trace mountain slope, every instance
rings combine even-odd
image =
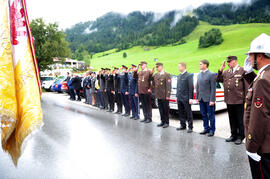
[[[240,64],[243,64],[244,58],[246,57],[244,53],[248,51],[250,42],[257,36],[262,33],[266,33],[270,35],[270,24],[241,24],[225,26],[214,26],[209,24],[205,22],[200,21],[200,23],[192,33],[184,38],[188,43],[176,46],[167,46],[156,48],[152,48],[151,47],[149,51],[145,51],[145,48],[137,46],[130,49],[114,53],[104,56],[99,58],[105,52],[94,55],[93,59],[91,59],[91,66],[96,67],[94,68],[119,66],[123,64],[128,65],[128,66],[133,63],[137,65],[140,61],[145,60],[149,62],[149,67],[153,67],[155,63],[153,58],[158,58],[158,62],[163,62],[167,71],[173,74],[178,74],[177,66],[178,62],[183,61],[187,62],[188,66],[188,70],[191,72],[199,72],[199,61],[203,59],[208,59],[210,62],[210,70],[214,71],[218,70],[223,60],[229,55],[234,55],[238,56]],[[224,41],[221,45],[215,46],[210,47],[205,49],[198,49],[199,37],[205,32],[215,27],[218,28],[222,31],[223,35]],[[127,52],[127,58],[122,58],[123,52]]]

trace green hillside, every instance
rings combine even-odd
[[[97,69],[104,67],[111,67],[123,65],[137,64],[143,60],[147,61],[149,64],[149,68],[152,68],[155,63],[153,58],[158,58],[158,61],[164,63],[165,70],[173,74],[178,74],[177,63],[183,61],[188,64],[188,71],[193,72],[199,72],[199,61],[203,59],[208,59],[210,62],[210,70],[214,72],[218,70],[223,60],[229,55],[234,55],[238,56],[240,65],[242,65],[245,58],[245,53],[248,51],[250,42],[257,36],[263,33],[270,34],[270,24],[241,24],[225,26],[214,26],[204,22],[201,22],[190,35],[184,38],[187,42],[186,44],[175,46],[167,46],[155,48],[151,47],[148,51],[145,51],[145,47],[133,47],[133,48],[115,53],[115,50],[95,54],[91,60],[91,66]],[[220,45],[211,47],[204,49],[198,49],[199,37],[207,31],[214,27],[218,28],[222,31],[224,42]],[[127,58],[122,58],[123,52],[127,52]],[[101,56],[106,53],[110,55]]]

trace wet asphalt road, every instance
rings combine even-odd
[[[11,178],[44,178],[48,179],[61,178],[118,178],[129,179],[136,178],[140,179],[147,178],[159,178],[163,179],[186,178],[223,178],[227,179],[236,178],[251,178],[247,157],[246,157],[244,145],[239,146],[229,143],[225,143],[223,139],[216,137],[210,138],[206,136],[202,136],[197,133],[188,134],[185,132],[177,132],[173,126],[166,129],[157,128],[155,123],[145,124],[113,114],[79,105],[75,105],[68,101],[59,100],[53,97],[44,95],[42,101],[44,116],[44,125],[42,129],[36,133],[28,143],[22,156],[19,161],[18,168],[14,167],[8,155],[0,149],[0,179]]]

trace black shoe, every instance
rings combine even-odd
[[[205,130],[199,133],[202,135],[204,135],[210,132]]]
[[[192,133],[194,131],[192,129],[188,129],[187,132],[188,133]]]
[[[182,126],[176,129],[177,130],[179,131],[180,130],[185,130],[187,128]]]
[[[139,120],[141,118],[138,116],[133,119],[135,120]]]
[[[125,114],[124,117],[126,117],[130,116],[130,114]]]
[[[118,114],[120,112],[117,111],[115,112],[114,113],[114,114]]]
[[[238,145],[242,144],[242,140],[241,139],[237,139],[234,143],[237,145]]]
[[[135,117],[133,116],[131,116],[130,119],[135,119]]]
[[[157,127],[161,127],[165,124],[161,123],[157,125]]]
[[[151,123],[153,121],[150,119],[148,119],[144,122],[147,123]]]
[[[146,119],[145,119],[143,120],[139,121],[143,123],[147,121]]]
[[[163,128],[168,128],[169,126],[169,124],[165,124],[164,123]]]
[[[209,132],[208,137],[210,137],[214,136],[214,132]]]
[[[224,141],[228,142],[232,142],[237,141],[235,140],[237,139],[232,136],[228,138]]]
[[[77,99],[77,101],[81,101],[81,99]]]

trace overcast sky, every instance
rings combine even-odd
[[[95,20],[96,18],[101,16],[108,12],[117,12],[127,14],[130,12],[138,10],[141,11],[150,11],[159,13],[163,13],[172,10],[179,10],[190,6],[197,7],[206,2],[212,3],[233,2],[238,3],[244,0],[26,0],[27,4],[28,13],[30,20],[41,17],[47,22],[57,22],[61,28],[65,29],[77,23],[91,20]]]

